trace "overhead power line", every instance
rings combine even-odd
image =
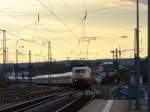
[[[37,16],[37,12],[30,12],[16,11],[6,11],[0,10],[0,14],[5,14],[9,16],[15,16],[13,17],[22,16]],[[115,6],[100,8],[90,9],[86,9],[86,10],[88,13],[97,12],[106,11],[107,10],[114,9],[124,6],[122,7],[129,6],[131,5],[121,5],[119,6]],[[78,14],[85,13],[85,10],[84,11],[82,10],[78,11],[74,11],[70,10],[72,11],[68,11],[60,12],[62,11],[58,12],[54,12],[52,9],[51,11],[42,1],[43,6],[48,10],[50,10],[50,14],[51,13],[56,14]],[[49,13],[45,12],[41,11],[43,12],[38,12],[43,16],[49,15]]]
[[[40,1],[42,0],[37,0],[41,3],[39,4],[43,4],[41,5],[45,7],[45,10],[46,8],[48,12],[57,20],[65,27],[67,27],[65,28],[69,30],[67,31],[70,31],[74,36],[78,38],[78,36],[70,29],[68,25],[63,22],[59,17],[55,15],[55,13],[50,10],[43,2]]]

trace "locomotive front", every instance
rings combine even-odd
[[[72,77],[73,85],[77,87],[86,87],[84,86],[89,87],[90,86],[92,82],[92,78],[91,69],[88,67],[74,67],[72,70]]]

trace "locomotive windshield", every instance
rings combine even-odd
[[[84,69],[76,69],[75,72],[75,73],[79,74],[77,73],[86,73],[86,70]]]

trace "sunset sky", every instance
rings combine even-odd
[[[88,47],[89,54],[88,55],[88,59],[93,59],[112,58],[110,51],[119,48],[122,50],[134,49],[134,30],[136,27],[136,0],[0,0],[0,28],[6,30],[7,45],[8,51],[8,62],[15,62],[15,51],[17,48],[22,55],[19,55],[19,62],[28,62],[28,51],[31,50],[32,52],[32,62],[41,61],[47,61],[47,51],[48,41],[51,41],[52,53],[52,58],[56,60],[65,60],[67,56],[71,59],[87,58],[86,52]],[[147,0],[140,0],[140,39],[141,57],[147,56]],[[122,58],[133,57],[133,51],[127,51],[122,53]],[[0,41],[1,45],[0,50],[0,62],[2,62],[2,33],[0,33]],[[88,41],[82,39],[83,35],[85,37],[96,37],[96,40],[91,40],[88,46]],[[83,24],[85,24],[83,28]]]

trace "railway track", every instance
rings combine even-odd
[[[29,89],[25,88],[23,90],[23,88],[19,90],[13,90],[7,91],[9,90],[3,91],[1,91],[0,94],[0,102],[1,104],[6,103],[8,103],[16,101],[21,99],[25,99],[27,96],[28,95],[32,96],[31,97],[35,95],[37,95],[44,94],[49,92],[49,89],[47,88],[33,88]]]
[[[38,87],[34,86],[30,86],[32,87],[24,86],[26,87],[14,88],[8,89],[0,90],[0,96],[9,95],[20,93],[21,91],[24,92],[28,91],[29,89],[33,91],[34,90],[41,90],[39,89],[43,90],[41,89],[46,89],[46,87],[44,87],[36,86]]]
[[[93,100],[95,96],[95,93],[92,89],[91,93],[86,94],[88,93],[87,92],[83,93],[85,92],[81,91],[80,92],[76,94],[74,93],[69,97],[62,98],[62,97],[56,99],[51,101],[46,104],[31,109],[27,111],[24,112],[77,112],[84,106],[89,103]]]
[[[27,100],[32,99],[37,97],[41,97],[41,96],[50,94],[51,93],[64,91],[66,89],[59,89],[53,90],[49,88],[45,87],[31,87],[30,89],[28,88],[22,88],[14,90],[14,89],[4,91],[0,91],[0,105],[6,104],[7,103],[16,102],[22,100]]]
[[[46,88],[48,87],[44,86],[33,85],[23,85],[19,87],[14,87],[3,89],[0,90],[0,94],[7,92],[11,92],[9,93],[16,91],[16,92],[22,90],[28,89],[29,87],[30,86],[31,89],[35,89],[39,88],[37,89],[42,88]]]
[[[90,90],[92,91],[92,94],[88,95],[83,94],[76,99],[73,100],[61,108],[55,111],[56,112],[77,112],[84,106],[92,101],[95,97],[95,91],[94,90]]]
[[[70,91],[55,93],[51,94],[38,98],[27,101],[7,107],[7,108],[0,109],[0,112],[76,112],[78,111],[84,106],[93,100],[95,96],[95,92],[94,90],[90,90],[91,92],[87,94],[88,93],[78,90],[70,90]],[[43,106],[45,105],[49,106],[47,107]]]
[[[48,94],[51,92],[48,90],[42,90],[44,91],[40,90],[42,91],[34,91],[30,92],[32,91],[28,92],[23,92],[25,93],[21,92],[16,94],[10,95],[2,96],[0,100],[1,104],[7,103],[14,102],[25,99],[28,100],[30,98],[32,98],[44,95]]]
[[[69,96],[78,92],[80,91],[68,91],[70,92],[65,92],[52,94],[39,98],[32,100],[21,103],[16,105],[1,109],[0,112],[24,112],[25,111],[33,108],[46,103],[51,101],[55,101],[54,100],[68,96]]]

